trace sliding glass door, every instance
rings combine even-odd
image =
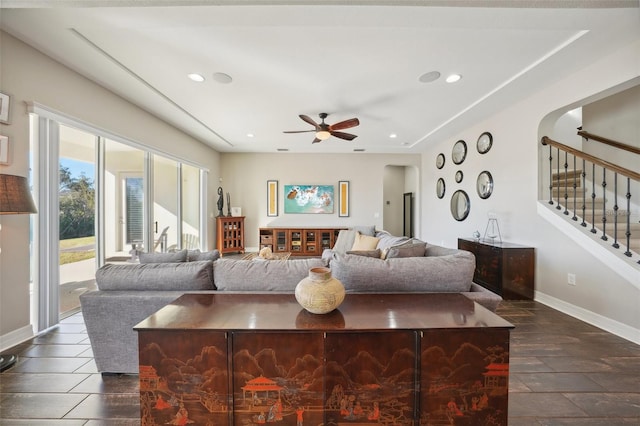
[[[150,251],[172,251],[184,248],[206,248],[202,243],[206,234],[206,223],[202,219],[205,215],[206,170],[153,151],[147,148],[103,132],[44,109],[34,107],[38,115],[32,115],[33,137],[36,142],[34,176],[39,188],[38,195],[37,237],[34,242],[37,251],[33,295],[33,321],[39,331],[55,325],[60,319],[80,310],[79,297],[82,293],[96,289],[95,270],[106,263],[131,262],[136,261],[135,250]]]

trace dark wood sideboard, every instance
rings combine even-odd
[[[357,424],[412,425],[442,424],[507,425],[508,406],[509,346],[510,323],[460,294],[348,294],[340,308],[326,315],[314,315],[301,308],[293,294],[186,294],[138,324],[140,374],[141,424],[250,425],[269,423],[281,425]]]
[[[533,300],[534,296],[535,272],[535,255],[534,248],[506,242],[490,242],[459,238],[458,243],[458,248],[472,252],[476,258],[476,266],[473,281],[509,300],[517,300],[522,299]]]

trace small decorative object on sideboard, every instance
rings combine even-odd
[[[231,193],[227,192],[227,217],[232,217],[231,209],[230,198],[230,194]]]
[[[496,215],[493,213],[489,213],[489,217],[487,225],[485,231],[484,235],[483,240],[492,243],[502,243],[502,239]]]
[[[325,314],[334,310],[343,302],[346,292],[342,283],[332,276],[330,268],[323,267],[314,267],[309,270],[309,276],[301,280],[297,285],[295,289],[295,297],[299,304],[308,311],[314,314]]]
[[[217,191],[218,197],[217,203],[218,213],[217,217],[224,217],[224,213],[223,210],[224,204],[223,191],[222,187],[218,187]]]

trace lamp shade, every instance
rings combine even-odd
[[[27,178],[13,175],[0,174],[0,214],[21,214],[38,213],[33,202],[28,184]]]

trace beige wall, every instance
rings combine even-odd
[[[230,193],[232,206],[241,206],[247,231],[245,242],[247,247],[258,248],[258,231],[259,227],[278,226],[336,226],[345,227],[359,225],[374,225],[379,229],[383,228],[383,188],[386,165],[419,167],[420,155],[339,154],[265,154],[221,153],[222,177],[221,185],[225,193],[225,214],[226,212],[226,192]],[[338,180],[350,180],[350,217],[338,217],[337,206],[333,214],[285,214],[283,210],[283,195],[284,185],[295,184],[312,184],[333,185],[337,188]],[[266,193],[267,180],[279,180],[279,217],[267,217]],[[397,190],[401,201],[404,188],[400,186]]]
[[[486,226],[489,212],[496,212],[503,240],[536,247],[536,284],[537,298],[560,309],[637,340],[640,332],[640,273],[637,268],[624,277],[614,272],[609,268],[606,256],[574,241],[551,225],[538,212],[538,157],[544,161],[548,156],[548,150],[543,151],[539,141],[543,135],[553,136],[554,123],[564,112],[608,95],[607,91],[619,85],[629,86],[631,81],[640,77],[640,43],[635,43],[604,58],[575,74],[567,76],[553,85],[446,140],[441,140],[428,149],[423,158],[423,176],[422,235],[426,240],[454,247],[458,237],[469,237],[477,229],[483,234]],[[455,189],[465,189],[471,197],[471,213],[466,221],[456,222],[449,212],[449,198]],[[442,151],[449,160],[452,147],[457,138],[466,140],[470,149],[466,161],[459,167],[454,167],[449,161],[441,171],[435,168],[435,157]],[[494,175],[495,187],[493,195],[485,200],[478,198],[475,187],[476,176],[483,170],[488,170]],[[478,154],[475,148],[477,137],[484,131],[492,132],[494,140],[493,148],[485,155]],[[441,176],[446,180],[447,192],[441,201],[435,195],[436,180]],[[454,184],[454,172],[459,168],[465,173],[462,184]],[[577,286],[567,286],[567,273],[576,273]]]
[[[165,123],[7,34],[0,31],[0,89],[11,96],[11,125],[0,125],[0,134],[9,136],[11,143],[10,166],[0,166],[0,173],[28,176],[29,162],[29,122],[26,102],[36,102],[74,118],[123,137],[210,169],[210,187],[216,187],[219,173],[219,156],[217,152]],[[0,316],[0,350],[31,334],[29,283],[29,216],[0,216]],[[209,219],[209,245],[213,245],[213,220]],[[215,205],[211,194],[208,200],[208,206]],[[209,217],[214,213],[209,208]]]

